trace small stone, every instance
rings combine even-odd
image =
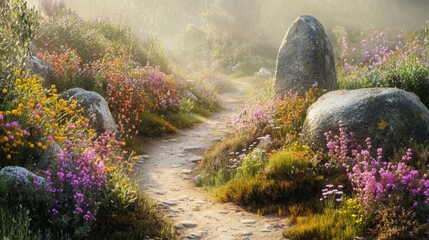
[[[144,159],[148,159],[151,157],[148,155],[142,155],[138,156]]]
[[[218,212],[218,213],[223,214],[227,214],[230,212],[227,210],[221,210],[219,211]]]
[[[237,238],[233,236],[219,236],[218,239],[223,240],[237,240]]]
[[[179,157],[186,157],[187,155],[182,153],[177,155]]]
[[[247,225],[251,225],[256,223],[257,221],[253,219],[243,219],[245,220],[241,220],[240,222]]]
[[[198,153],[202,153],[204,152],[204,148],[200,146],[186,146],[188,147],[184,147],[183,149],[185,153],[193,153],[197,154]]]
[[[203,205],[207,203],[204,201],[196,201],[196,204],[201,205]]]
[[[189,228],[193,228],[199,225],[193,222],[189,221],[184,220],[186,221],[184,221],[178,222],[184,227]]]
[[[184,169],[180,172],[183,174],[191,174],[192,172],[192,170],[190,169]]]
[[[167,149],[167,147],[165,146],[159,146],[159,148],[163,149]]]
[[[272,231],[269,229],[262,229],[261,232],[265,233],[270,232]]]
[[[174,165],[176,164],[170,166],[173,168],[177,168],[181,166],[177,165]]]
[[[174,206],[178,204],[173,200],[173,201],[170,200],[168,201],[161,202],[164,204],[170,206]]]
[[[251,231],[247,231],[246,230],[239,232],[239,235],[244,236],[249,236],[253,234]]]
[[[181,223],[177,223],[173,226],[177,229],[183,229],[184,227]]]
[[[166,139],[163,139],[162,142],[165,143],[169,143],[170,141]]]
[[[155,194],[160,195],[165,195],[165,192],[161,191],[156,191]]]
[[[178,140],[173,138],[168,140],[171,142],[177,142]]]
[[[188,180],[192,178],[189,176],[183,176],[183,179]]]
[[[210,141],[219,142],[220,142],[224,140],[224,138],[222,137],[215,137],[210,139],[212,140]]]
[[[189,161],[193,163],[196,163],[202,160],[202,157],[200,156],[195,156],[189,159]]]

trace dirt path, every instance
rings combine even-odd
[[[208,118],[206,122],[199,124],[193,128],[180,131],[178,135],[170,136],[166,138],[149,140],[147,144],[148,154],[143,164],[139,165],[139,184],[152,198],[158,201],[164,212],[177,225],[175,225],[183,239],[217,239],[222,240],[237,239],[282,239],[282,232],[285,218],[260,216],[247,212],[232,204],[221,204],[214,201],[205,190],[195,187],[190,175],[191,170],[196,166],[195,162],[208,147],[221,139],[226,128],[226,123],[229,119],[238,115],[243,107],[243,102],[245,89],[251,87],[242,80],[233,80],[235,88],[244,90],[224,94],[220,96],[224,110]]]

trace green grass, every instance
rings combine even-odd
[[[338,210],[330,208],[324,210],[323,214],[312,215],[304,217],[297,217],[297,224],[289,229],[284,231],[283,234],[284,237],[294,240],[351,240],[358,235],[359,231],[358,224],[356,224],[355,219],[352,215],[342,213]]]
[[[173,114],[170,114],[166,116],[166,122],[167,120],[170,124],[179,129],[182,129],[191,127],[198,123],[204,122],[206,120],[203,116],[193,113],[177,113]]]
[[[171,124],[161,116],[155,114],[149,113],[142,113],[141,115],[140,113],[141,124],[137,127],[140,133],[147,136],[158,136],[160,135],[176,133],[177,132],[177,128]]]
[[[3,206],[0,206],[0,239],[5,240],[63,240],[67,240],[71,239],[68,235],[64,235],[60,233],[54,234],[49,228],[43,231],[32,226],[32,220],[30,216],[29,210],[21,206],[11,208],[7,208]]]

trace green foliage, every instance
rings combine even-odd
[[[188,128],[193,126],[197,123],[205,122],[205,118],[199,115],[192,113],[174,113],[166,116],[166,120],[172,125],[177,128],[180,129]]]
[[[241,161],[241,165],[236,169],[236,173],[234,177],[235,178],[248,178],[255,177],[259,172],[264,167],[266,160],[265,154],[263,150],[259,148],[256,148],[249,154],[244,157]]]
[[[310,177],[308,178],[316,177],[312,164],[307,160],[302,158],[302,153],[298,152],[294,152],[289,150],[284,150],[278,152],[271,155],[267,164],[265,168],[265,172],[267,176],[271,179],[275,179],[295,181],[300,181],[300,179]]]
[[[147,196],[139,192],[136,183],[128,177],[125,173],[119,172],[113,174],[109,185],[105,190],[105,197],[100,206],[96,223],[90,239],[130,239],[134,240],[150,237],[160,237],[164,239],[174,239],[176,235],[171,223],[164,217],[160,213],[157,207],[153,202],[149,200]]]
[[[373,215],[373,220],[372,222],[374,226],[372,229],[373,234],[377,236],[377,239],[424,239],[429,237],[427,229],[429,229],[429,225],[424,218],[428,216],[427,211],[422,220],[418,213],[420,209],[411,208],[409,203],[407,203],[407,196],[403,196],[406,194],[399,194],[399,195],[391,197],[388,201],[380,203],[374,210]],[[418,205],[425,206],[423,202]]]
[[[297,223],[298,224],[283,232],[283,237],[294,240],[338,240],[355,239],[355,237],[362,233],[362,222],[357,221],[357,216],[356,211],[362,211],[362,206],[358,206],[356,200],[351,199],[346,201],[346,203],[341,207],[337,209],[331,207],[325,208],[322,214],[312,215],[297,218]]]
[[[149,113],[141,113],[139,117],[140,117],[141,121],[141,124],[137,126],[138,130],[146,135],[151,136],[157,136],[161,135],[166,134],[176,133],[177,129],[176,127],[175,127],[166,120],[161,116],[155,114]]]
[[[13,79],[13,74],[16,69],[21,69],[24,67],[27,56],[30,49],[30,44],[34,37],[37,24],[36,15],[34,9],[28,9],[26,1],[20,0],[0,0],[0,88],[7,87]]]
[[[104,21],[87,21],[80,18],[77,14],[70,11],[64,11],[60,14],[41,20],[40,28],[34,41],[34,43],[39,49],[51,52],[58,51],[65,46],[75,50],[82,59],[83,63],[89,63],[99,58],[99,55],[105,53],[108,49],[118,45],[125,45],[133,60],[143,66],[149,64],[160,67],[161,71],[165,72],[169,72],[169,60],[159,40],[154,37],[148,37],[142,42],[132,33],[128,27]]]
[[[254,137],[248,134],[240,134],[242,135],[237,135],[227,138],[221,142],[212,146],[204,155],[203,159],[197,167],[196,173],[201,174],[213,180],[216,179],[216,181],[205,181],[212,185],[219,183],[223,184],[230,180],[233,176],[234,172],[228,166],[230,158],[231,158],[230,153],[240,151],[250,145],[253,141]],[[217,178],[214,178],[214,176],[221,176],[221,179]],[[208,176],[204,175],[209,172]]]

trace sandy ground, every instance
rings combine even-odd
[[[205,190],[196,187],[191,178],[191,170],[196,166],[195,162],[209,146],[222,139],[223,134],[226,130],[226,124],[229,119],[238,115],[244,107],[245,91],[251,86],[243,80],[234,80],[233,83],[238,90],[220,95],[220,99],[224,109],[208,118],[206,122],[199,124],[192,128],[180,131],[177,135],[173,135],[162,138],[148,140],[145,146],[149,152],[142,163],[137,166],[138,173],[137,180],[146,193],[158,202],[163,212],[174,222],[177,229],[183,239],[217,239],[221,240],[238,239],[283,239],[282,232],[284,228],[285,218],[273,216],[261,216],[248,212],[233,204],[225,204],[216,202]]]

